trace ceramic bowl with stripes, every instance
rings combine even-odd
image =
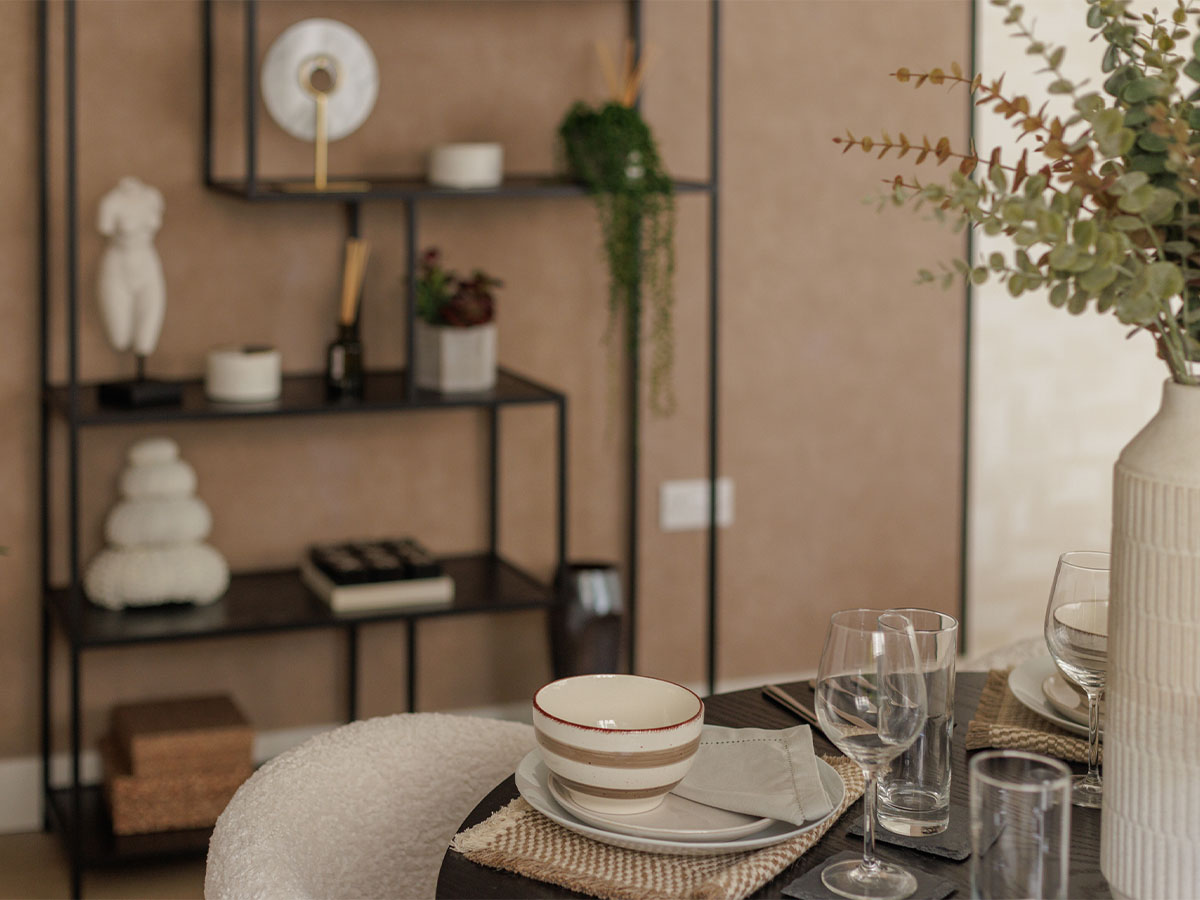
[[[651,677],[620,674],[574,676],[551,682],[537,691],[533,699],[533,723],[539,750],[554,779],[581,805],[601,813],[635,813],[654,809],[690,769],[698,748],[705,706],[695,693],[675,683]]]

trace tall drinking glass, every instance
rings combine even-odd
[[[970,826],[972,848],[971,869],[971,897],[981,900],[1061,900],[1068,896],[1071,773],[1061,761],[1022,750],[983,751],[972,757],[969,766]]]
[[[916,878],[905,869],[879,861],[875,854],[876,790],[877,774],[916,739],[926,719],[925,683],[919,664],[912,624],[902,615],[881,610],[858,609],[839,612],[832,615],[819,667],[815,700],[817,718],[824,733],[843,753],[859,764],[865,774],[863,859],[831,864],[822,871],[823,885],[842,897],[900,900],[916,890]]]
[[[954,724],[955,667],[958,648],[958,621],[953,616],[930,610],[914,608],[891,610],[906,617],[913,624],[919,663],[925,680],[928,719],[913,744],[901,753],[881,772],[878,787],[878,819],[881,826],[894,833],[912,836],[932,835],[945,831],[949,824],[951,775],[951,741]]]
[[[1073,551],[1060,555],[1050,595],[1045,622],[1045,634],[1048,648],[1058,667],[1069,680],[1079,685],[1087,695],[1089,710],[1089,737],[1088,772],[1074,778],[1071,802],[1080,807],[1100,808],[1103,791],[1099,765],[1100,704],[1106,684],[1110,559],[1107,552]]]

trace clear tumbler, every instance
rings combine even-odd
[[[931,835],[945,831],[949,822],[951,771],[951,741],[954,724],[954,689],[959,623],[953,616],[929,610],[911,609],[892,610],[911,620],[916,638],[920,666],[924,674],[928,703],[928,719],[917,740],[881,773],[878,789],[878,823],[892,833],[913,836]]]
[[[1012,898],[1033,898],[1037,900],[1059,900],[1068,896],[1069,849],[1071,806],[1071,772],[1063,762],[1023,750],[984,751],[970,759],[970,826],[972,847],[971,870],[972,897],[984,900],[1008,900]]]

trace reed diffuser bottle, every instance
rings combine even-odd
[[[332,396],[348,398],[361,398],[363,391],[364,369],[362,344],[359,335],[359,304],[369,245],[361,239],[352,238],[347,241],[339,313],[337,337],[328,347],[326,377],[327,389]]]

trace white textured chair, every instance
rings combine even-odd
[[[218,820],[209,845],[205,883],[206,900],[251,900],[255,898],[332,898],[433,897],[441,860],[458,825],[490,789],[511,773],[535,743],[530,725],[475,717],[420,713],[382,717],[346,725],[316,736],[265,764],[240,788]]]

